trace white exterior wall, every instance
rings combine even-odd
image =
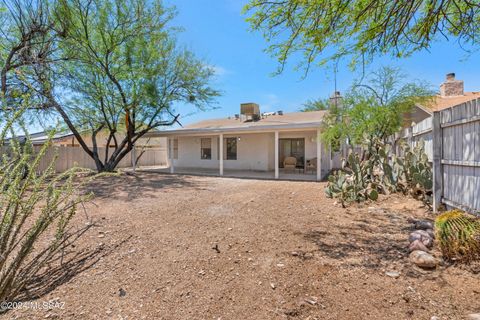
[[[271,171],[275,169],[274,140],[274,132],[266,132],[268,133],[224,134],[224,138],[233,137],[241,138],[237,143],[237,160],[224,160],[224,169],[238,170]],[[218,135],[205,136],[178,137],[178,159],[175,160],[175,167],[186,168],[206,168],[215,169],[219,168],[218,151]],[[316,157],[316,131],[296,132],[285,132],[279,131],[279,138],[305,138],[305,159],[308,160]],[[208,160],[200,159],[200,144],[201,138],[212,138],[212,159]],[[322,151],[322,158],[327,154]],[[226,153],[226,148],[224,145],[224,153]]]
[[[224,169],[252,170],[267,171],[271,168],[269,162],[270,154],[269,146],[273,146],[273,133],[260,134],[233,134],[235,135],[224,134],[224,138],[234,137],[241,138],[237,143],[237,160],[228,160],[224,159]],[[178,158],[175,162],[175,167],[210,168],[219,168],[218,151],[218,136],[196,136],[194,137],[178,137]],[[211,138],[212,144],[212,159],[209,160],[200,158],[200,144],[201,138]],[[224,145],[224,153],[226,153],[226,148]],[[273,169],[273,160],[271,166]]]

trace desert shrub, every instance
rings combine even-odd
[[[437,240],[444,257],[451,260],[463,260],[468,261],[480,257],[480,220],[466,213],[459,210],[453,210],[444,213],[438,216],[435,221],[435,231]]]
[[[401,157],[391,155],[391,145],[376,139],[372,141],[366,141],[365,152],[362,157],[350,150],[349,154],[342,169],[333,172],[329,177],[327,186],[325,190],[327,197],[336,198],[344,205],[353,202],[360,202],[368,200],[376,200],[379,193],[386,194],[394,192],[400,192],[411,195],[425,202],[430,204],[432,184],[432,171],[427,156],[424,151],[424,145],[422,141],[412,149],[404,142],[400,142]]]
[[[19,114],[15,114],[9,121],[2,121],[0,136],[0,275],[0,302],[7,301],[14,301],[28,285],[33,280],[51,263],[58,260],[64,248],[78,237],[78,232],[70,230],[69,223],[77,211],[77,207],[87,196],[76,196],[74,182],[77,170],[73,169],[69,171],[58,175],[54,173],[54,160],[50,162],[46,170],[39,171],[41,162],[51,142],[47,142],[38,150],[34,149],[28,137],[22,142],[13,138],[6,140],[7,136],[14,137],[15,131],[22,127]]]

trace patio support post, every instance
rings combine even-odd
[[[275,131],[275,144],[274,142],[275,148],[275,179],[278,179],[279,177],[279,132],[277,131]]]
[[[317,159],[316,170],[317,168],[316,177],[317,181],[320,181],[321,179],[321,147],[322,147],[321,143],[320,134],[320,130],[317,130],[317,140],[316,138],[317,144],[316,142],[317,148]]]
[[[219,172],[220,176],[223,176],[224,167],[223,158],[223,138],[223,134],[222,132],[219,136]]]
[[[171,137],[168,142],[169,153],[170,165],[170,173],[174,173],[174,137]]]

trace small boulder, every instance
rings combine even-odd
[[[424,237],[429,237],[428,233],[426,231],[422,230],[416,230],[412,232],[411,232],[409,236],[409,242],[412,242],[416,240],[421,240],[423,236]]]
[[[396,278],[395,279],[399,277],[400,277],[400,273],[395,271],[387,271],[385,274],[390,277],[392,278]]]
[[[430,237],[426,237],[428,238],[422,238],[421,242],[428,248],[431,248],[433,245],[433,239]]]
[[[410,252],[410,260],[416,265],[422,268],[429,268],[427,269],[435,268],[437,264],[437,260],[430,254],[426,252],[418,250],[417,250]]]
[[[433,223],[431,221],[425,220],[419,220],[415,222],[415,229],[420,230],[434,229],[433,228]]]
[[[416,240],[412,242],[411,242],[409,246],[409,251],[411,252],[416,250],[425,251],[423,252],[427,252],[429,251],[427,247],[425,246],[421,240]]]
[[[425,231],[429,234],[432,239],[436,239],[435,238],[434,230],[432,229],[426,229]]]
[[[411,243],[417,240],[421,241],[427,248],[430,248],[433,244],[433,239],[429,234],[429,233],[424,230],[417,230],[410,233],[409,238],[409,242]]]

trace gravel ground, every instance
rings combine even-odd
[[[35,301],[40,306],[9,311],[0,318],[61,319],[429,319],[433,316],[443,319],[465,319],[468,314],[480,311],[480,280],[472,269],[442,266],[433,271],[423,271],[409,263],[407,249],[410,217],[432,218],[419,202],[399,196],[382,197],[377,203],[343,209],[322,194],[325,183],[250,180],[208,177],[181,176],[155,173],[137,173],[137,176],[125,175],[99,178],[90,188],[97,195],[75,219],[77,226],[85,225],[87,217],[95,221],[95,226],[89,229],[72,250],[79,255],[68,260],[62,269],[50,269],[47,285],[33,289],[32,294],[43,294]],[[400,272],[398,279],[385,274],[390,271]],[[47,310],[42,307],[48,301],[53,308]]]

